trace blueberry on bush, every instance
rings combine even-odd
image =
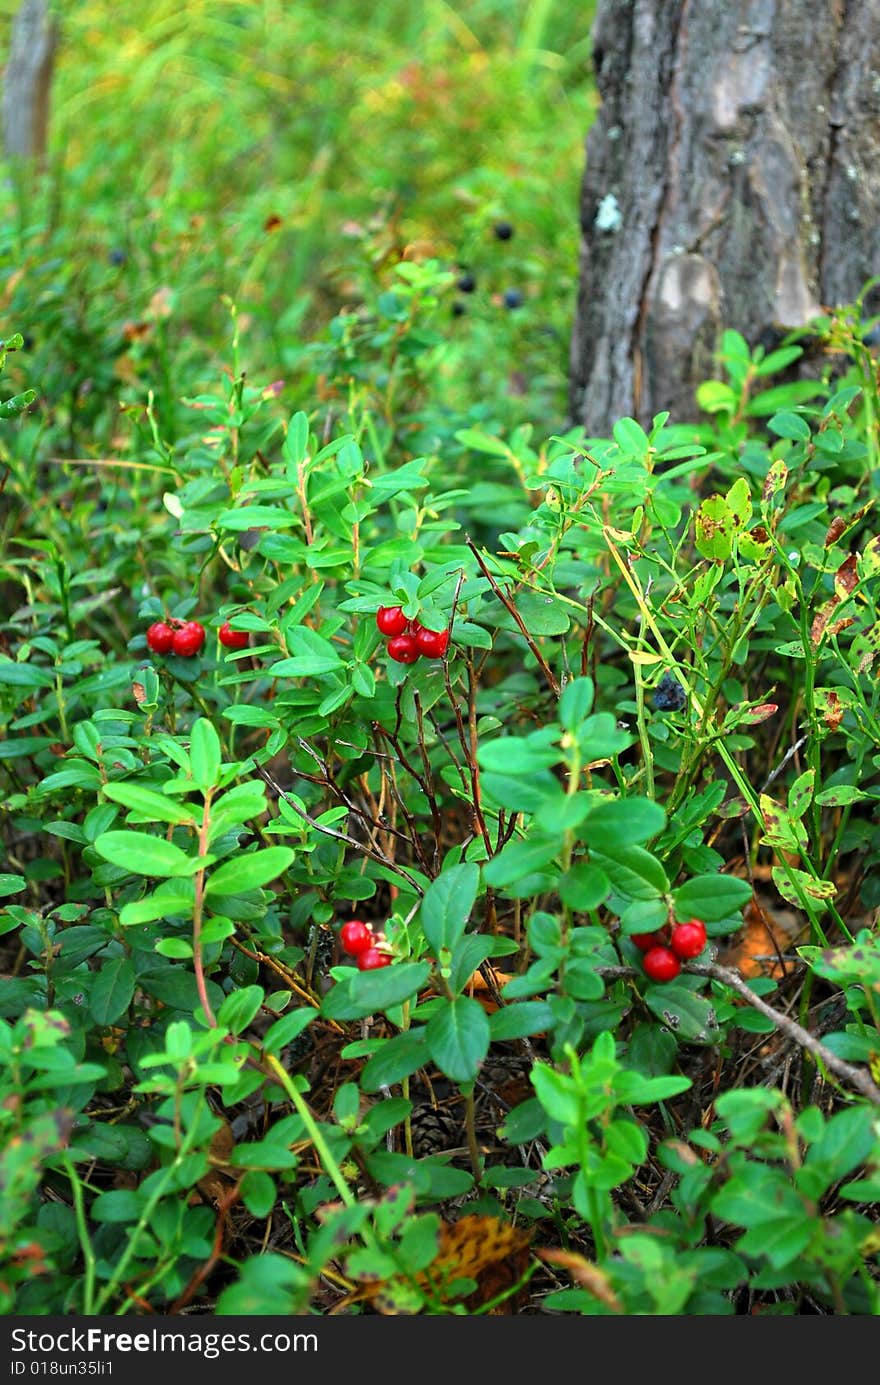
[[[653,700],[655,709],[659,711],[679,711],[686,705],[686,694],[685,690],[672,673],[667,672],[662,675],[656,687]]]

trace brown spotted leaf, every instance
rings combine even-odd
[[[857,562],[857,554],[852,554],[840,565],[835,575],[835,593],[842,599],[853,592],[858,583]]]

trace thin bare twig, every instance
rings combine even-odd
[[[774,1009],[751,990],[742,976],[736,970],[714,963],[691,962],[685,965],[684,971],[706,976],[726,984],[769,1020],[791,1040],[814,1055],[832,1072],[847,1082],[873,1103],[880,1105],[880,1090],[867,1073],[841,1059],[794,1020]],[[639,975],[636,969],[626,966],[598,966],[597,973],[607,978],[621,978]]]
[[[341,841],[378,862],[394,873],[405,879],[420,897],[424,891],[414,877],[388,857],[376,849],[328,826],[319,823],[301,808],[295,801],[262,766],[254,765],[256,772],[273,790],[276,794],[284,799],[298,816],[316,831]]]
[[[558,680],[534,640],[515,604],[499,584],[489,569],[474,543],[468,536],[465,543],[474,555],[481,570],[498,598],[512,616],[540,667],[555,697],[559,699],[562,690]]]
[[[775,1010],[751,990],[741,975],[732,969],[715,963],[694,963],[687,964],[686,970],[696,974],[709,976],[729,986],[769,1020],[783,1033],[794,1042],[814,1055],[832,1072],[855,1088],[871,1102],[880,1105],[880,1090],[867,1073],[841,1059],[794,1020]]]

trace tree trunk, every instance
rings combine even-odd
[[[627,414],[644,423],[666,408],[676,423],[695,417],[694,386],[715,373],[713,356],[721,330],[735,327],[753,345],[769,330],[797,328],[824,309],[857,298],[868,278],[880,272],[880,4],[875,0],[600,0],[593,35],[593,58],[602,105],[588,140],[581,208],[582,243],[578,299],[571,354],[571,413],[592,435],[607,436],[615,419]]]
[[[9,58],[5,70],[2,104],[3,140],[6,156],[10,158],[43,158],[47,145],[49,98],[54,54],[57,36],[55,26],[49,17],[47,0],[23,0],[13,20]]]

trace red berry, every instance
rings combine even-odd
[[[670,946],[677,957],[683,960],[693,959],[700,955],[706,945],[707,935],[704,923],[696,918],[683,923],[677,924],[672,929],[670,940]]]
[[[380,607],[376,614],[376,624],[381,633],[387,636],[399,636],[405,632],[409,623],[400,606]]]
[[[400,634],[390,639],[386,646],[389,656],[396,661],[405,664],[411,664],[418,660],[420,653],[415,637],[408,634]]]
[[[641,933],[629,935],[631,941],[641,950],[645,952],[656,946],[668,943],[668,934],[665,929],[647,933]]]
[[[357,956],[374,947],[375,940],[371,928],[361,920],[354,919],[344,923],[339,932],[340,943],[344,951],[352,956]]]
[[[643,967],[647,976],[658,982],[667,982],[673,980],[681,970],[681,964],[678,958],[672,950],[664,946],[654,946],[643,955]]]
[[[227,619],[218,631],[218,637],[221,644],[232,650],[241,650],[249,644],[249,634],[245,631],[234,630]]]
[[[416,645],[419,653],[429,658],[443,658],[448,648],[450,640],[450,634],[448,629],[441,631],[430,630],[425,627],[419,627],[415,633]]]
[[[204,627],[198,621],[187,621],[174,631],[172,645],[172,651],[182,657],[193,657],[200,651],[205,641],[206,635]]]
[[[171,650],[174,637],[174,631],[171,626],[163,621],[152,623],[146,633],[147,646],[154,652],[164,654]]]
[[[371,946],[357,956],[357,966],[359,970],[364,971],[379,969],[391,964],[391,958],[389,954],[381,951],[376,946]]]

